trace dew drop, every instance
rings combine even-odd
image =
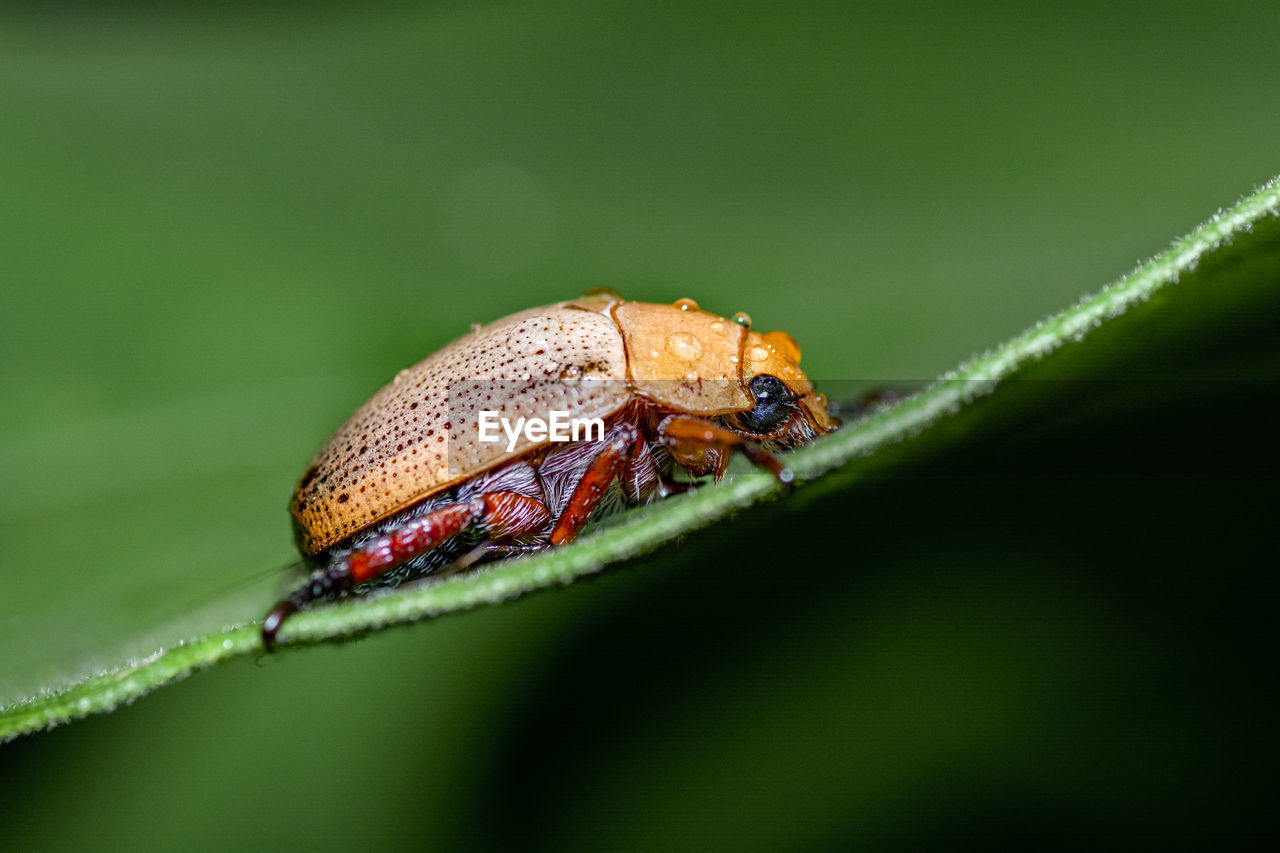
[[[769,351],[766,347],[759,345],[751,347],[750,354],[751,360],[756,362],[765,361],[769,355]]]
[[[682,298],[673,303],[673,305],[682,311],[696,310],[700,310],[698,303],[692,299],[686,298]]]
[[[576,365],[568,365],[560,372],[559,377],[563,382],[575,382],[579,380],[582,373],[581,369]]]
[[[614,289],[606,287],[596,287],[586,290],[583,296],[587,298],[594,297],[603,297],[618,302],[624,301],[621,295]]]
[[[752,324],[751,316],[744,312],[738,312],[733,315],[733,321],[741,326],[750,328]]]
[[[546,317],[532,317],[521,322],[509,332],[506,341],[507,348],[512,352],[521,355],[537,355],[550,349],[552,345]]]
[[[666,350],[677,358],[686,361],[694,361],[702,354],[702,346],[700,340],[690,332],[675,332],[668,337],[666,343]]]

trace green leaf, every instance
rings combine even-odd
[[[903,453],[937,451],[971,426],[955,415],[973,413],[975,401],[1027,395],[1026,386],[1008,380],[1034,373],[1039,376],[1087,376],[1119,352],[1152,346],[1159,333],[1135,346],[1133,337],[1106,333],[1122,315],[1129,322],[1149,311],[1164,311],[1166,337],[1196,326],[1241,316],[1260,294],[1273,299],[1274,282],[1280,279],[1280,181],[1275,180],[1214,217],[1129,274],[1003,344],[963,364],[914,396],[862,419],[813,446],[790,455],[787,460],[805,491],[847,488],[874,466],[891,465],[896,455],[882,451],[896,443]],[[286,647],[323,642],[504,600],[550,586],[564,584],[660,546],[746,506],[776,497],[781,489],[769,475],[754,472],[626,514],[570,546],[446,579],[411,585],[387,593],[316,608],[291,618],[279,638]],[[0,710],[0,737],[6,739],[95,713],[109,711],[160,686],[232,657],[262,653],[256,621],[244,621],[220,632],[182,642],[74,684],[57,686]],[[905,441],[923,435],[929,442]]]

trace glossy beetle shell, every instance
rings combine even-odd
[[[788,334],[775,332],[762,335],[731,320],[702,311],[689,299],[670,305],[628,302],[608,293],[521,312],[474,330],[404,371],[359,408],[320,449],[295,492],[291,507],[302,553],[313,556],[378,522],[442,490],[550,443],[522,437],[510,452],[506,441],[479,442],[478,419],[480,410],[500,410],[505,418],[544,417],[554,409],[579,417],[607,419],[638,397],[683,414],[712,416],[750,409],[754,401],[746,386],[758,372],[776,375],[804,400],[820,426],[830,424],[825,408],[798,366],[800,351]]]

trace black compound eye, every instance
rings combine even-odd
[[[790,417],[792,396],[783,382],[774,376],[766,374],[758,374],[751,382],[749,387],[756,401],[752,409],[739,414],[739,420],[745,429],[760,434],[770,433],[783,423]]]

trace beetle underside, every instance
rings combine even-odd
[[[314,567],[310,579],[270,611],[262,626],[264,643],[269,650],[284,619],[310,602],[466,567],[474,563],[569,543],[590,519],[687,489],[689,484],[675,481],[677,467],[694,477],[722,477],[735,449],[788,483],[791,475],[769,451],[802,445],[831,427],[817,424],[807,410],[771,387],[757,387],[757,406],[753,410],[710,419],[674,413],[638,401],[607,421],[603,439],[557,444],[518,457],[426,499],[308,559]]]

